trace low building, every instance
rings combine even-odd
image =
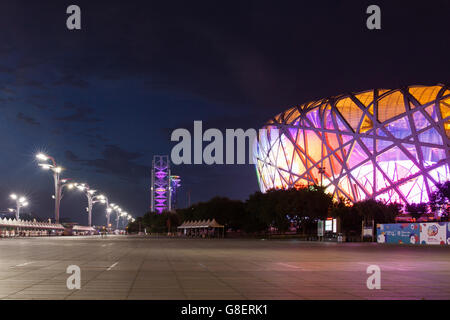
[[[181,236],[192,237],[208,238],[219,237],[224,237],[224,226],[220,224],[214,219],[209,220],[188,221],[184,221],[182,225],[178,226],[179,231]]]
[[[83,235],[92,235],[98,233],[96,229],[92,227],[79,225],[76,223],[64,223],[64,235],[72,236]]]
[[[26,237],[37,236],[41,236],[62,235],[64,231],[64,227],[60,224],[56,224],[48,222],[37,222],[36,220],[30,221],[2,218],[4,219],[0,219],[0,237],[11,237],[22,236]]]

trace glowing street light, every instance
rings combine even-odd
[[[50,158],[49,157],[42,153],[40,153],[36,155],[36,158],[39,160],[46,161]]]
[[[60,204],[62,197],[62,191],[67,182],[67,179],[61,180],[60,175],[63,169],[57,165],[55,159],[52,157],[42,153],[36,155],[36,160],[43,161],[38,164],[42,169],[47,170],[53,170],[54,185],[55,191],[54,197],[55,201],[55,222],[59,224]],[[48,163],[49,159],[51,163]]]
[[[96,194],[97,190],[91,189],[90,189],[89,185],[84,183],[80,184],[79,184],[68,185],[70,189],[76,188],[80,191],[84,192],[87,198],[88,202],[88,206],[86,209],[88,213],[88,225],[92,227],[92,215],[93,205],[96,203],[101,203],[106,205],[107,210],[107,225],[109,225],[109,218],[111,210],[109,210],[110,208],[108,199],[104,194],[98,195]]]
[[[110,210],[108,197],[103,194],[101,194],[93,197],[93,203],[100,203],[105,205],[107,209],[106,210],[107,216],[106,214],[107,220],[107,226],[109,226],[110,214],[111,211]]]
[[[16,209],[9,209],[10,212],[15,212],[15,216],[16,220],[19,220],[20,216],[20,209],[23,207],[25,207],[29,204],[27,200],[24,196],[20,196],[20,197],[15,194],[11,194],[10,197],[10,198],[16,202]]]
[[[105,205],[106,207],[106,212],[107,224],[105,225],[109,226],[110,222],[110,215],[112,211],[111,207],[110,206],[108,197],[103,194],[99,194],[101,195],[97,195],[95,200],[94,201]]]
[[[126,217],[128,214],[120,207],[116,204],[112,203],[108,206],[110,207],[107,209],[108,214],[111,214],[114,210],[116,213],[116,229],[119,229],[119,225],[120,217]],[[109,226],[109,223],[108,224]]]
[[[84,192],[87,198],[88,202],[88,206],[86,210],[88,214],[88,226],[91,227],[92,225],[92,210],[94,203],[94,195],[96,191],[97,190],[90,189],[89,185],[83,183],[81,184],[75,184],[74,187],[76,187],[79,191]]]

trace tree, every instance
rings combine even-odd
[[[246,203],[247,212],[259,220],[259,227],[265,226],[265,230],[270,227],[275,227],[281,232],[287,231],[292,222],[301,228],[303,232],[311,230],[315,225],[316,218],[327,218],[329,210],[332,203],[332,196],[326,193],[324,188],[317,186],[307,186],[305,187],[296,189],[294,188],[285,190],[275,189],[269,190],[265,193],[257,192],[251,195]]]
[[[395,222],[395,218],[400,214],[401,205],[395,203],[387,204],[382,201],[371,199],[360,201],[355,203],[354,206],[358,213],[362,218],[362,219],[367,221],[374,220],[374,224],[381,223],[391,223]]]
[[[431,194],[429,204],[431,212],[436,213],[434,214],[441,213],[441,219],[445,221],[449,219],[450,213],[450,181],[448,181],[443,184],[437,184],[437,190]]]
[[[421,216],[425,215],[428,211],[428,204],[426,203],[410,203],[412,204],[407,204],[405,208],[406,208],[406,212],[416,221],[418,221],[419,220]]]
[[[347,199],[341,198],[339,202],[334,203],[332,208],[331,213],[333,217],[339,218],[340,222],[341,230],[347,235],[352,232],[358,234],[360,233],[361,227],[362,217],[355,208]]]
[[[368,221],[374,220],[374,224],[383,223],[394,223],[396,218],[401,212],[401,205],[397,203],[393,203],[387,204],[381,201],[370,199],[361,201],[351,204],[348,200],[340,199],[340,201],[334,204],[331,211],[333,217],[339,217],[342,231],[348,236],[350,233],[357,234],[361,233],[361,225],[363,220]]]

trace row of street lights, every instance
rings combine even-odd
[[[16,214],[15,215],[16,220],[19,220],[20,216],[20,209],[27,206],[29,204],[27,200],[24,196],[17,196],[16,194],[12,194],[11,193],[10,198],[15,201],[16,205],[16,208],[14,209],[10,208],[9,211]]]
[[[82,192],[84,192],[88,201],[88,207],[86,208],[88,215],[88,225],[92,227],[92,211],[94,203],[100,203],[106,206],[107,227],[110,227],[110,216],[112,212],[116,211],[116,229],[118,229],[120,216],[121,217],[133,222],[134,218],[115,204],[109,204],[108,197],[103,194],[96,194],[98,190],[91,189],[88,184],[75,182],[70,179],[61,179],[61,173],[64,169],[57,165],[55,159],[47,154],[40,153],[35,156],[40,161],[39,166],[45,170],[51,170],[53,173],[55,193],[54,197],[55,201],[55,222],[59,224],[60,210],[60,203],[63,196],[63,191],[64,187],[71,189],[75,188]],[[16,217],[18,215],[16,211]]]

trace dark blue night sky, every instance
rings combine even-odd
[[[194,120],[203,120],[204,127],[227,128],[258,128],[269,118],[295,104],[350,91],[359,91],[376,87],[392,88],[415,84],[448,83],[450,72],[449,2],[444,0],[415,5],[410,1],[378,2],[382,10],[382,30],[370,31],[365,27],[367,1],[312,1],[307,4],[302,2],[254,1],[31,1],[4,0],[0,4],[0,135],[1,139],[0,186],[0,211],[12,206],[8,196],[12,191],[29,196],[31,205],[27,210],[42,218],[53,217],[52,177],[38,168],[34,157],[37,151],[49,152],[65,168],[64,175],[100,190],[136,217],[145,213],[149,206],[150,168],[153,154],[169,154],[174,143],[170,142],[170,134],[174,128],[191,128]],[[180,206],[186,205],[186,191],[190,190],[192,202],[207,200],[217,195],[243,200],[258,189],[255,171],[252,165],[229,166],[185,165],[171,168],[173,173],[181,175],[183,187],[179,196]],[[61,218],[86,224],[85,197],[75,191],[65,193],[61,210]],[[69,31],[66,27],[66,7],[71,4],[80,5],[82,12],[82,31]],[[97,206],[93,214],[95,224],[104,223],[104,208]]]

